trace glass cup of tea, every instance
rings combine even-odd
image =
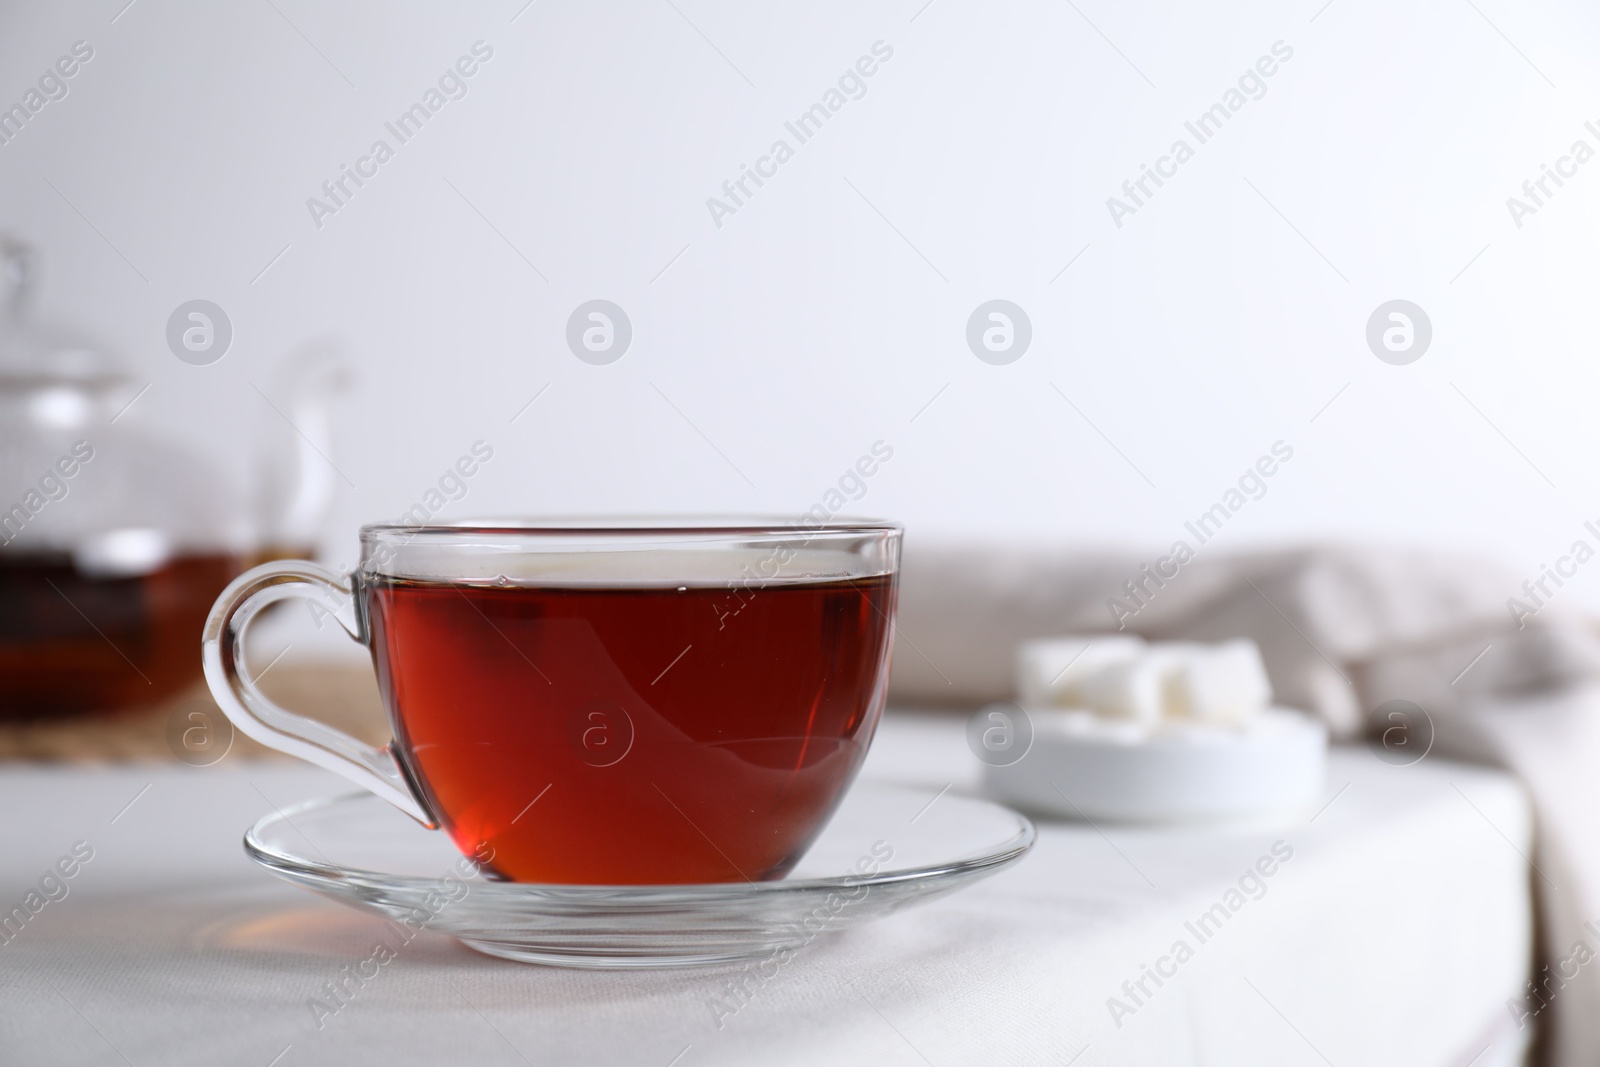
[[[257,741],[343,775],[451,839],[495,875],[512,881],[577,884],[657,884],[771,880],[785,876],[820,832],[860,767],[885,702],[894,624],[901,528],[883,522],[606,522],[564,524],[483,522],[442,525],[368,525],[362,529],[360,565],[346,577],[304,560],[267,563],[240,576],[218,598],[205,629],[202,660],[213,696],[238,729]],[[288,598],[309,599],[370,649],[394,740],[382,750],[271,703],[244,668],[244,637],[260,610]]]

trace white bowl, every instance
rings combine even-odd
[[[1175,822],[1243,817],[1311,805],[1323,792],[1328,734],[1323,724],[1303,713],[1274,707],[1237,727],[1174,723],[1151,730],[1082,712],[1028,708],[1034,740],[1023,758],[1008,766],[985,766],[985,789],[997,799],[1034,812],[1081,819],[1135,822]]]

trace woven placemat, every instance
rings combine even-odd
[[[0,724],[0,761],[77,762],[177,761],[185,753],[185,730],[191,741],[203,739],[207,730],[232,731],[231,744],[222,759],[289,759],[255,742],[227,725],[203,683],[197,683],[191,690],[162,706],[111,715]],[[264,693],[283,707],[324,722],[376,746],[388,742],[390,733],[371,668],[359,665],[309,664],[290,665],[285,662],[258,680]]]

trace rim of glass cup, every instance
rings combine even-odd
[[[578,585],[603,584],[617,578],[648,587],[665,582],[699,586],[733,581],[788,584],[896,574],[903,526],[886,520],[833,517],[814,525],[802,519],[753,516],[623,515],[489,518],[470,518],[438,524],[378,523],[361,527],[362,560],[355,574],[434,580],[494,581],[517,584],[537,578]],[[632,557],[625,574],[610,573],[603,561]],[[558,562],[560,573],[539,574],[544,562]],[[516,574],[499,568],[522,557]]]
[[[791,517],[738,515],[691,515],[645,514],[635,515],[516,516],[472,518],[440,522],[384,522],[364,524],[360,530],[362,540],[399,534],[409,538],[452,534],[518,536],[547,534],[560,536],[597,535],[625,537],[658,535],[771,536],[785,537],[882,532],[905,532],[902,524],[882,519],[846,516],[815,523]]]

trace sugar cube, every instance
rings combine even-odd
[[[1135,636],[1106,634],[1041,639],[1025,642],[1019,650],[1017,660],[1017,685],[1019,701],[1025,706],[1044,707],[1085,707],[1078,687],[1079,679],[1109,664],[1128,661],[1138,657],[1145,647],[1143,640]]]

